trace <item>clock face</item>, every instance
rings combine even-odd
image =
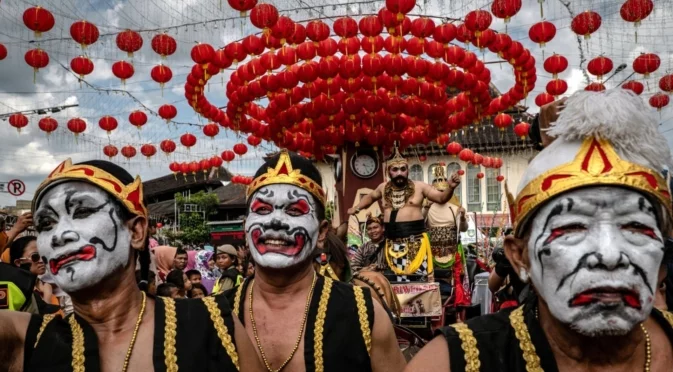
[[[355,154],[351,161],[351,167],[355,175],[361,178],[370,178],[375,175],[378,170],[379,165],[377,159],[373,156],[369,154]]]

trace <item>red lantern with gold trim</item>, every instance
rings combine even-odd
[[[94,64],[90,59],[85,56],[79,56],[72,59],[70,65],[72,71],[79,75],[79,79],[82,80],[84,76],[89,74],[93,72],[94,68]]]
[[[233,151],[230,150],[226,150],[222,152],[221,157],[222,159],[228,163],[229,163],[234,160],[236,155]]]
[[[156,154],[157,150],[155,146],[151,144],[145,144],[141,146],[141,150],[140,151],[148,160],[153,156]]]
[[[276,24],[279,17],[278,9],[274,5],[268,4],[262,3],[264,4],[259,4],[253,7],[250,14],[250,19],[252,24],[258,28],[263,29],[269,29]]]
[[[601,83],[597,82],[593,82],[588,85],[585,88],[586,91],[600,92],[606,90],[606,87]]]
[[[147,116],[144,112],[140,111],[133,111],[129,116],[129,122],[139,130],[140,130],[141,127],[147,123]]]
[[[121,151],[122,157],[123,155],[126,159],[130,161],[130,159],[136,156],[137,152],[137,150],[132,146],[129,145],[122,147]]]
[[[553,39],[556,34],[556,28],[554,24],[550,22],[546,21],[542,21],[533,25],[529,30],[529,36],[532,41],[539,44],[540,47],[544,47],[547,43]]]
[[[108,137],[114,129],[115,130],[118,126],[118,122],[114,117],[110,116],[103,116],[99,121],[99,127],[107,132]]]
[[[176,146],[175,142],[169,139],[160,142],[160,149],[168,156],[176,150]]]
[[[110,160],[117,155],[119,151],[118,150],[116,146],[109,144],[110,145],[106,145],[103,149],[103,152]]]
[[[119,49],[126,52],[129,58],[133,58],[133,53],[141,49],[143,42],[142,36],[138,32],[130,30],[126,30],[119,33],[116,38],[116,43]]]
[[[513,123],[513,119],[510,115],[503,113],[499,113],[501,114],[496,115],[493,122],[495,126],[499,128],[502,132],[503,131]]]
[[[416,4],[416,0],[386,0],[386,8],[391,12],[396,15],[397,20],[401,22],[406,14],[410,12],[414,8]]]
[[[657,111],[661,111],[663,107],[667,106],[670,102],[670,100],[669,96],[663,93],[658,93],[649,98],[649,104],[653,107],[657,109]]]
[[[73,118],[68,121],[67,126],[68,128],[75,136],[77,138],[79,134],[83,133],[86,129],[86,122],[83,120],[79,118]]]
[[[93,24],[85,20],[80,20],[73,23],[70,28],[70,33],[72,38],[80,45],[82,49],[86,49],[87,46],[93,44],[98,40],[99,36],[99,31],[97,27]]]
[[[58,122],[54,119],[50,117],[45,117],[39,120],[38,124],[39,128],[46,133],[47,133],[47,137],[48,136],[54,131],[58,128]]]
[[[40,37],[42,33],[47,32],[52,29],[55,23],[55,20],[51,12],[39,6],[26,9],[23,14],[23,21],[26,26],[34,32],[36,38]]]
[[[242,17],[246,17],[247,16],[247,12],[257,5],[257,0],[228,0],[229,5],[234,9],[240,12],[240,16]]]
[[[22,128],[23,128],[28,125],[29,121],[27,117],[21,113],[17,113],[12,115],[9,117],[9,124],[17,129],[17,130],[20,134]]]
[[[210,124],[206,124],[203,128],[203,132],[204,134],[212,139],[218,134],[219,134],[219,127],[217,124],[213,123],[208,123]]]
[[[463,148],[458,142],[452,142],[448,144],[446,148],[447,153],[448,153],[454,156],[454,157],[458,154],[462,152]]]
[[[649,74],[656,71],[660,67],[661,61],[658,55],[651,53],[643,53],[634,60],[633,65],[633,70],[638,73],[643,74],[645,78],[649,77]]]
[[[469,149],[464,149],[460,151],[458,155],[459,159],[465,162],[468,162],[473,161],[475,154]]]
[[[601,17],[598,13],[588,10],[581,13],[574,17],[571,23],[571,27],[572,31],[579,35],[584,36],[585,39],[589,39],[592,33],[596,31],[600,28],[602,21]]]
[[[540,107],[541,107],[547,104],[554,102],[555,98],[550,94],[546,92],[545,92],[538,94],[535,99],[535,104]]]
[[[125,61],[117,61],[112,66],[112,71],[115,76],[121,80],[122,84],[125,84],[125,81],[130,78],[134,75],[134,66],[129,63]]]
[[[620,9],[620,15],[625,21],[634,23],[634,27],[636,27],[635,40],[636,44],[638,41],[637,30],[642,20],[646,18],[650,15],[654,8],[654,4],[652,0],[626,0]]]
[[[246,154],[248,150],[246,145],[242,143],[237,143],[239,144],[234,145],[233,150],[237,155],[242,156]]]
[[[564,56],[554,53],[553,55],[547,58],[544,62],[543,67],[547,72],[552,74],[555,80],[558,76],[558,75],[567,69],[568,65],[568,60]]]
[[[26,52],[25,57],[26,62],[29,66],[33,67],[34,73],[34,84],[36,79],[36,75],[39,69],[47,66],[49,62],[49,58],[48,53],[38,47],[37,49],[33,49]]]
[[[494,16],[498,18],[503,19],[506,24],[509,23],[511,17],[512,17],[518,13],[522,6],[522,0],[494,0],[491,6],[491,11]]]
[[[197,141],[196,137],[192,134],[188,133],[184,133],[180,138],[180,140],[181,144],[189,149],[195,145]]]
[[[177,44],[174,38],[166,33],[162,33],[154,36],[151,43],[152,49],[164,59],[168,56],[174,54],[177,49]]]
[[[154,81],[160,84],[161,90],[163,95],[163,88],[165,84],[171,80],[173,75],[171,69],[167,66],[161,64],[152,68],[151,72],[151,76]]]
[[[604,75],[608,74],[613,68],[613,64],[612,60],[604,56],[600,56],[593,59],[588,63],[587,68],[588,72],[596,76],[600,81]]]
[[[622,85],[622,88],[631,90],[638,95],[641,95],[644,90],[644,85],[641,83],[637,81],[633,80],[631,80]]]
[[[176,107],[170,104],[165,104],[161,106],[160,106],[158,110],[158,114],[162,119],[166,120],[167,123],[177,116],[177,111]]]
[[[669,93],[673,93],[673,74],[669,74],[662,77],[659,81],[659,86],[662,91]]]
[[[525,122],[521,122],[514,126],[514,133],[523,140],[525,140],[528,135],[530,128],[530,124],[529,124]]]
[[[548,93],[554,96],[558,96],[562,95],[567,91],[568,87],[568,86],[567,82],[561,79],[556,79],[549,81],[546,86],[546,89]]]

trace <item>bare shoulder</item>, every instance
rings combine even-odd
[[[374,323],[372,335],[372,343],[371,360],[373,372],[403,372],[406,365],[406,362],[397,342],[397,338],[392,324],[384,308],[376,301],[372,301],[374,310]]]
[[[422,348],[418,354],[413,358],[404,371],[407,372],[450,372],[448,345],[444,337],[435,337],[432,341]]]
[[[23,352],[23,347],[28,326],[32,314],[27,313],[10,311],[0,311],[0,370],[5,371],[18,371],[22,370]]]

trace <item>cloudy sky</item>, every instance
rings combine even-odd
[[[30,124],[19,133],[5,121],[0,121],[0,182],[16,178],[26,181],[28,192],[21,198],[30,199],[38,183],[60,162],[69,157],[76,161],[103,158],[102,147],[111,142],[118,147],[151,143],[157,146],[162,139],[172,139],[178,143],[180,135],[189,131],[198,137],[197,145],[188,151],[180,146],[169,161],[196,160],[218,154],[239,142],[245,142],[245,136],[223,131],[213,140],[205,137],[197,125],[207,123],[195,114],[184,98],[183,84],[192,64],[188,53],[196,42],[206,42],[218,48],[258,30],[229,7],[226,0],[1,0],[0,5],[0,41],[8,50],[8,57],[0,62],[0,114],[71,104],[80,106],[52,115],[59,123],[59,129],[48,138],[37,126],[40,115],[29,115]],[[622,0],[547,0],[543,2],[544,18],[557,26],[557,36],[542,49],[528,39],[528,28],[542,19],[538,1],[524,0],[523,8],[507,26],[507,32],[531,51],[537,61],[538,81],[534,92],[525,104],[535,113],[534,96],[543,91],[551,76],[543,70],[542,61],[554,52],[566,56],[570,62],[570,68],[559,77],[569,83],[568,94],[585,87],[592,77],[585,73],[586,61],[601,54],[612,59],[615,67],[625,62],[628,67],[605,84],[612,88],[626,79],[633,71],[631,67],[634,58],[642,52],[658,53],[662,61],[661,68],[647,79],[637,74],[631,77],[647,85],[642,98],[647,99],[657,91],[660,76],[673,72],[673,0],[655,0],[655,10],[639,27],[637,44],[634,25],[624,22],[619,15]],[[320,17],[330,23],[333,16],[373,14],[384,5],[385,1],[305,0],[273,0],[281,13],[299,21]],[[85,79],[90,85],[79,83],[76,76],[68,70],[71,59],[83,53],[79,46],[69,37],[70,24],[83,18],[97,25],[101,34],[99,40],[84,52],[94,61],[95,71]],[[490,9],[490,0],[419,0],[412,14],[462,19],[468,11],[480,8]],[[143,48],[132,57],[136,74],[123,85],[111,72],[112,63],[128,57],[115,44],[116,34],[127,28],[140,31],[144,41]],[[118,156],[115,160],[131,172],[148,179],[167,174],[169,159],[160,153],[150,160],[138,155],[129,162]],[[55,14],[56,26],[37,40],[22,22],[23,11],[34,5],[41,5]],[[149,121],[140,131],[128,123],[128,114],[134,110],[148,108],[155,111],[164,103],[171,103],[178,108],[177,124],[168,124],[148,111]],[[588,9],[598,12],[603,20],[601,28],[588,40],[581,40],[569,29],[572,16]],[[163,61],[150,47],[151,38],[164,30],[178,40],[178,51]],[[47,68],[40,70],[34,84],[32,69],[24,62],[24,53],[38,45],[49,53],[50,62]],[[260,163],[260,157],[271,145],[263,143],[262,147],[233,162],[230,167],[234,173],[250,174]],[[213,78],[207,92],[208,99],[219,107],[227,104],[224,89],[230,71]],[[511,68],[506,64],[490,64],[494,84],[503,92],[514,84]],[[173,78],[162,90],[150,77],[151,67],[163,62],[173,70]],[[673,144],[673,111],[670,107],[659,112],[651,111],[661,123],[660,129]],[[87,121],[87,131],[76,138],[66,129],[67,121],[77,116]],[[106,114],[117,118],[120,127],[109,136],[98,127],[98,120]],[[0,205],[15,205],[15,197],[0,193]],[[505,32],[505,22],[495,18],[491,27],[498,32]],[[497,55],[486,53],[482,58],[486,61],[498,61]]]

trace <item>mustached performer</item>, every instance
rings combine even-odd
[[[317,243],[325,239],[329,226],[325,218],[325,195],[320,174],[310,160],[284,150],[269,159],[257,172],[247,191],[248,210],[245,225],[246,236],[255,265],[255,274],[236,289],[226,293],[233,302],[233,308],[257,348],[257,353],[268,371],[402,371],[405,362],[398,346],[392,325],[383,307],[372,300],[369,290],[349,285],[317,274],[313,266]]]
[[[140,177],[134,178],[117,165],[104,161],[92,161],[73,165],[69,159],[58,166],[36,190],[32,205],[39,253],[47,259],[47,268],[58,286],[71,296],[75,312],[64,319],[59,316],[39,316],[13,312],[0,312],[0,371],[179,371],[259,371],[261,367],[245,331],[237,320],[232,317],[227,300],[223,297],[178,301],[166,298],[151,298],[139,290],[135,277],[137,255],[147,248],[148,221]]]
[[[557,138],[532,160],[523,176],[516,198],[510,205],[515,234],[505,239],[505,254],[522,281],[531,283],[536,294],[528,298],[523,305],[446,328],[409,364],[408,371],[670,371],[673,364],[673,314],[652,308],[658,284],[657,274],[666,250],[664,243],[671,230],[671,195],[666,181],[659,172],[666,167],[671,168],[671,155],[666,140],[658,131],[657,121],[648,115],[642,99],[629,91],[618,88],[607,92],[578,92],[566,100],[566,107],[547,134]]]
[[[387,163],[389,181],[381,184],[372,192],[364,197],[356,207],[348,210],[348,215],[353,215],[370,206],[375,202],[381,201],[384,214],[386,242],[385,255],[389,268],[398,276],[396,281],[409,281],[408,275],[421,276],[428,276],[428,281],[432,281],[433,265],[431,249],[422,212],[422,205],[425,198],[432,202],[442,204],[449,201],[460,182],[460,177],[456,174],[452,175],[445,190],[440,191],[425,183],[409,179],[409,168],[407,160],[401,156],[396,147],[394,155]]]

